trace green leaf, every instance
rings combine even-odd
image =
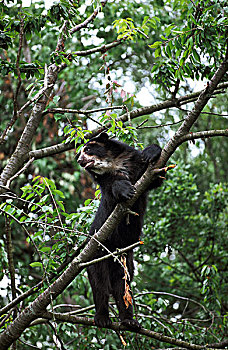
[[[28,264],[32,267],[43,267],[42,263],[40,262],[35,262]]]
[[[157,58],[161,56],[161,47],[160,47],[156,49],[155,52],[155,58]]]
[[[166,48],[166,52],[169,58],[172,58],[172,55],[171,50],[169,45],[167,45]]]
[[[59,113],[55,113],[57,114],[54,114],[54,118],[56,122],[57,122],[62,119],[63,119],[63,115]]]
[[[58,194],[61,198],[65,198],[65,197],[62,191],[58,190],[54,190],[53,192],[54,194]]]
[[[157,41],[151,45],[147,45],[151,48],[157,48],[161,46],[162,44],[162,42],[161,41]]]
[[[175,24],[173,24],[169,25],[169,26],[165,28],[164,33],[166,34],[167,38],[171,32],[171,31],[175,26]]]
[[[200,60],[201,62],[200,57],[198,53],[194,48],[192,51],[192,53],[196,61],[200,62]]]
[[[44,247],[40,249],[40,251],[46,253],[46,252],[50,252],[51,250],[51,248],[49,247]]]

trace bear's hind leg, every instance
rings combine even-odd
[[[122,265],[121,267],[118,263],[114,263],[115,267],[113,268],[113,272],[111,275],[111,285],[112,289],[111,292],[116,302],[117,307],[119,312],[119,317],[122,325],[127,326],[125,327],[130,328],[136,330],[140,329],[141,327],[137,320],[136,321],[133,317],[133,306],[130,304],[126,304],[124,299],[125,291],[125,280],[123,279],[124,275],[124,271]],[[127,283],[130,288],[130,282],[128,281]]]
[[[110,283],[108,275],[107,266],[106,262],[101,262],[103,263],[98,263],[87,268],[88,275],[89,279],[92,289],[96,312],[94,319],[95,325],[99,327],[108,327],[112,323],[109,317],[109,306],[108,306],[110,291]]]
[[[116,302],[119,312],[119,317],[122,325],[127,326],[125,327],[130,328],[136,330],[140,329],[141,327],[137,320],[136,321],[133,317],[133,306],[130,304],[127,306],[124,301],[124,295],[125,291],[124,280],[119,280],[117,283],[117,280],[114,287],[113,285],[112,292],[113,296]]]

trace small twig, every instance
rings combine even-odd
[[[32,158],[26,163],[22,169],[21,169],[13,176],[7,181],[6,188],[10,189],[8,188],[10,188],[10,183],[22,173],[29,167],[34,160],[35,159],[34,157]]]
[[[28,343],[29,342],[26,342],[20,338],[20,342],[25,345],[27,345],[25,346],[33,349],[41,349],[39,348],[38,347]]]
[[[137,28],[135,28],[137,32],[138,32],[142,35],[147,39],[149,39],[149,36],[144,33],[144,32]]]
[[[82,51],[74,51],[72,54],[79,57],[82,57],[90,55],[94,53],[100,52],[102,53],[106,52],[112,48],[113,48],[121,44],[125,39],[126,38],[121,38],[123,39],[115,40],[115,41],[108,44],[102,45],[98,47],[94,47],[94,48]]]
[[[125,104],[124,107],[125,111],[126,110],[128,122],[131,127],[132,123],[131,125],[131,119],[129,110],[127,106]]]
[[[4,316],[0,322],[0,329],[4,326],[5,322],[10,319],[10,316],[13,311],[13,310],[14,309],[10,310],[10,312]]]
[[[184,121],[184,119],[182,119],[176,122],[171,123],[163,124],[152,126],[143,126],[145,127],[138,126],[137,129],[147,129],[152,128],[150,129],[154,128],[158,128],[162,127],[175,125],[180,123]]]
[[[200,114],[210,115],[214,115],[222,117],[227,117],[228,115],[228,114],[220,114],[212,112],[201,112]],[[185,113],[189,113],[190,111],[186,109],[180,107],[179,109],[178,107],[179,110],[185,112]]]
[[[176,94],[177,94],[180,84],[180,79],[176,79],[178,80],[176,81],[174,91],[172,93],[172,99],[175,99],[176,98]]]
[[[30,100],[22,106],[18,112],[18,114],[21,114],[23,110],[27,108],[28,106],[34,102],[37,102],[44,93],[45,95],[46,90],[47,90],[53,87],[55,85],[51,84],[49,85],[44,87]]]
[[[145,120],[139,124],[139,125],[135,128],[138,129],[143,125],[149,121],[149,119],[147,119]]]
[[[79,266],[81,267],[79,268],[84,268],[96,263],[107,259],[111,257],[112,257],[117,261],[123,266],[119,259],[117,259],[118,256],[132,249],[133,249],[141,244],[141,242],[137,242],[127,247],[122,249],[118,249],[115,251],[103,256],[99,258],[94,259],[85,263],[81,263]],[[97,243],[100,243],[107,251],[107,249],[104,245],[99,242]],[[92,238],[96,240],[92,235],[91,239]]]
[[[66,349],[62,340],[60,336],[58,335],[56,327],[52,325],[52,324],[50,321],[47,323],[54,332],[56,339],[53,337],[54,342],[57,348],[58,349],[62,350],[66,350]],[[54,316],[54,314],[52,315]],[[54,319],[54,317],[52,318]],[[58,345],[60,344],[60,346]],[[58,343],[59,341],[59,344]]]

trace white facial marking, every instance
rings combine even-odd
[[[94,155],[88,155],[83,148],[78,159],[79,164],[80,162],[82,163],[81,166],[82,166],[86,169],[98,174],[102,175],[103,174],[106,172],[111,172],[112,170],[112,162],[107,160],[108,159],[100,159],[98,156]]]

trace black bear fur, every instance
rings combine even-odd
[[[102,196],[101,201],[94,220],[90,229],[90,236],[97,232],[111,213],[118,202],[125,201],[133,196],[135,192],[134,185],[146,170],[149,163],[157,161],[161,153],[161,148],[154,144],[140,151],[123,143],[109,138],[105,132],[85,143],[79,157],[78,163],[87,170],[94,179],[100,186]],[[120,263],[112,260],[114,258],[110,258],[90,266],[87,270],[89,279],[92,289],[96,310],[96,314],[94,320],[96,325],[100,327],[106,327],[110,325],[111,321],[109,317],[108,304],[110,294],[112,294],[116,302],[119,312],[119,316],[121,323],[129,328],[139,329],[140,325],[133,317],[133,309],[132,305],[126,307],[123,297],[125,291],[124,270]],[[141,233],[143,222],[143,218],[146,207],[147,191],[139,197],[133,206],[132,211],[136,212],[139,216],[130,215],[128,220],[123,219],[106,241],[105,245],[109,251],[114,251],[118,248],[124,248],[138,241]],[[130,280],[132,280],[134,271],[133,256],[133,250],[126,252],[126,259]],[[162,182],[161,178],[157,178],[151,185],[148,190],[160,186]],[[97,252],[95,257],[99,257],[108,253],[100,248]]]

